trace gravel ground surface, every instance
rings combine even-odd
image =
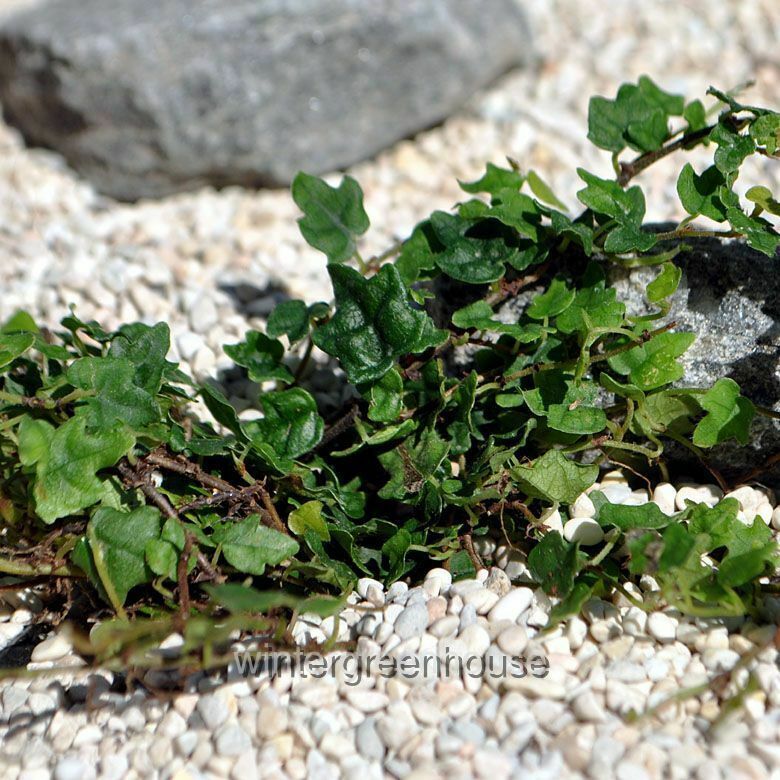
[[[64,634],[51,635],[34,648],[29,669],[59,668],[54,679],[42,677],[6,685],[0,697],[0,770],[8,780],[116,778],[300,778],[369,780],[375,778],[565,778],[695,778],[705,780],[780,777],[780,672],[775,635],[780,599],[768,599],[762,619],[688,619],[672,609],[647,613],[639,607],[659,586],[646,575],[627,597],[587,602],[580,617],[545,632],[551,601],[531,585],[523,556],[491,539],[481,541],[477,551],[496,565],[456,584],[445,569],[432,569],[418,587],[398,582],[386,590],[376,580],[362,579],[339,619],[301,615],[292,632],[300,646],[321,643],[336,630],[339,641],[357,640],[351,663],[326,660],[336,672],[326,674],[324,666],[244,676],[234,663],[224,684],[197,674],[173,700],[153,698],[140,689],[132,695],[111,691],[111,674],[73,672],[81,662]],[[669,515],[689,500],[714,505],[723,495],[715,486],[674,486],[658,485],[651,498]],[[780,510],[771,494],[749,487],[733,492],[743,508],[742,522],[768,522],[780,528]],[[13,640],[40,605],[28,596],[25,604],[0,613],[0,643]],[[613,502],[639,504],[649,501],[647,490],[632,491],[619,472],[610,472],[597,487]],[[566,537],[582,533],[594,506],[584,493],[575,505],[579,516],[561,527]],[[752,673],[756,688],[725,718],[717,694],[732,696]],[[702,695],[672,700],[681,690],[706,685]],[[179,636],[162,643],[174,654]],[[635,723],[625,717],[632,712],[647,716]],[[546,520],[553,527],[561,523],[559,515]],[[157,672],[143,682],[160,684]]]
[[[353,778],[405,777],[502,777],[735,778],[780,777],[780,673],[771,643],[751,663],[759,686],[739,712],[713,727],[719,711],[713,693],[664,708],[655,719],[630,726],[622,717],[630,709],[643,710],[682,688],[713,678],[772,637],[780,603],[762,627],[747,621],[690,621],[670,612],[650,616],[625,602],[588,604],[584,618],[539,639],[550,606],[546,597],[522,586],[509,591],[505,576],[493,570],[451,588],[446,573],[434,570],[419,589],[396,585],[387,592],[364,580],[360,595],[379,612],[369,615],[355,607],[341,617],[364,651],[404,653],[449,646],[462,655],[538,653],[550,660],[549,676],[537,681],[508,679],[504,690],[467,676],[420,686],[374,676],[353,687],[337,680],[239,679],[213,692],[210,680],[193,681],[194,691],[170,702],[109,691],[110,675],[60,675],[0,685],[0,775],[11,778],[229,777]],[[122,205],[100,198],[49,152],[25,149],[16,133],[0,123],[0,321],[21,306],[53,326],[73,303],[82,318],[96,318],[109,327],[128,320],[168,321],[174,335],[174,353],[201,378],[228,366],[221,347],[259,324],[277,300],[291,294],[312,300],[330,297],[322,257],[306,246],[295,225],[297,212],[288,192],[201,191],[156,202]],[[750,99],[780,106],[780,8],[775,0],[655,2],[628,0],[606,6],[594,0],[528,0],[541,60],[537,69],[510,75],[448,122],[349,171],[362,183],[373,224],[363,254],[381,250],[436,208],[446,208],[461,197],[455,180],[476,178],[488,159],[498,163],[508,154],[541,174],[574,210],[578,165],[606,175],[610,160],[586,142],[587,99],[594,93],[613,95],[619,83],[646,72],[666,88],[700,97],[710,83],[727,88],[754,78]],[[643,176],[651,219],[675,218],[674,161],[670,159]],[[13,596],[0,616],[0,648],[16,641],[42,609],[35,596]],[[32,664],[80,665],[64,636],[47,638],[35,651]],[[495,562],[516,582],[524,577],[523,561],[498,548]],[[771,502],[751,492],[742,497],[770,521]],[[756,180],[780,190],[780,174],[755,167]],[[314,620],[300,623],[299,634],[322,638],[324,629]],[[616,487],[616,500],[648,500]],[[24,2],[0,0],[0,14]],[[680,498],[665,487],[658,503]]]

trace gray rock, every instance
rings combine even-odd
[[[756,404],[780,411],[780,255],[771,259],[738,242],[720,242],[713,239],[690,242],[693,250],[679,254],[675,261],[683,271],[681,284],[671,300],[672,307],[666,321],[676,322],[676,330],[692,330],[698,338],[681,359],[686,371],[680,386],[709,387],[722,377],[730,377],[740,385],[742,392]],[[707,451],[709,462],[729,480],[746,474],[780,451],[780,422],[757,414],[754,421],[749,445],[743,448],[732,441]],[[640,268],[629,271],[614,271],[613,282],[631,312],[645,312],[644,291],[648,282],[657,275],[657,269]],[[670,446],[668,452],[681,468],[695,469],[696,465],[687,453]],[[780,462],[774,468],[759,477],[761,481],[780,487]]]
[[[406,607],[398,616],[394,624],[394,632],[403,640],[422,635],[428,623],[428,612],[425,603],[416,603]]]
[[[157,196],[202,185],[286,185],[298,170],[319,173],[335,170],[372,155],[392,143],[441,121],[478,89],[529,56],[529,32],[517,0],[389,0],[229,0],[51,0],[11,19],[0,35],[0,97],[7,117],[31,143],[54,148],[104,193],[125,200]]]
[[[385,749],[376,729],[376,723],[374,718],[367,718],[357,726],[355,734],[357,750],[365,759],[380,761],[384,758]]]

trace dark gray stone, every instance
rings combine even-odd
[[[681,359],[685,369],[685,376],[679,385],[709,387],[722,377],[730,377],[740,385],[742,392],[756,404],[780,412],[780,255],[770,258],[751,249],[742,243],[702,240],[691,243],[692,250],[678,255],[674,262],[684,271],[680,287],[671,300],[672,307],[666,321],[676,322],[676,330],[694,331],[698,338]],[[758,414],[753,424],[751,443],[744,448],[732,443],[721,445],[708,452],[710,463],[730,479],[746,474],[780,451],[780,422]],[[629,271],[614,270],[612,282],[632,313],[647,312],[644,294],[647,283],[657,275],[657,269],[642,268]],[[759,480],[780,488],[780,462]],[[671,453],[681,466],[694,466],[687,455],[672,448]]]
[[[103,193],[122,199],[158,196],[206,184],[261,186],[287,185],[298,170],[321,173],[338,169],[375,154],[388,145],[443,120],[475,91],[529,56],[529,32],[517,0],[165,0],[53,0],[11,19],[0,33],[0,97],[6,118],[20,129],[29,143],[54,148]]]

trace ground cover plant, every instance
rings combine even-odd
[[[104,664],[155,665],[147,650],[175,628],[185,635],[184,656],[197,666],[218,663],[220,646],[234,630],[271,631],[282,642],[289,611],[334,612],[361,575],[392,581],[439,563],[458,577],[470,576],[481,563],[475,541],[490,533],[526,554],[532,576],[556,600],[553,622],[576,613],[591,596],[606,596],[651,572],[661,589],[645,610],[669,604],[697,616],[755,613],[779,559],[771,531],[761,518],[744,525],[734,498],[712,507],[691,504],[672,517],[653,505],[612,505],[600,491],[590,493],[603,534],[597,543],[569,542],[546,522],[557,511],[565,520],[578,496],[597,481],[600,465],[618,464],[653,481],[669,478],[664,447],[672,440],[706,463],[708,449],[730,439],[746,444],[757,409],[730,378],[702,388],[681,387],[681,356],[695,339],[664,319],[681,274],[674,261],[687,242],[701,237],[738,238],[771,257],[778,251],[780,204],[761,182],[739,195],[736,184],[744,161],[754,155],[778,156],[780,115],[711,88],[712,107],[665,92],[645,77],[589,104],[589,139],[613,155],[614,177],[606,180],[580,169],[582,214],[573,219],[536,173],[489,164],[479,180],[462,184],[465,199],[449,212],[436,211],[399,244],[378,257],[363,259],[357,245],[370,226],[358,183],[346,176],[337,187],[302,173],[292,186],[304,238],[326,256],[335,299],[331,302],[284,301],[271,313],[264,332],[252,331],[225,351],[259,386],[257,419],[242,419],[215,382],[198,385],[168,359],[169,327],[129,322],[111,333],[71,312],[52,333],[20,311],[0,331],[0,570],[15,586],[46,584],[59,614],[102,620],[82,649]],[[680,170],[676,191],[689,218],[664,233],[645,225],[645,197],[635,178],[658,159],[704,146],[712,152],[712,165],[700,171],[687,162]],[[331,356],[353,393],[346,407],[325,419],[306,383],[314,347]],[[652,313],[631,317],[607,279],[610,264],[658,268],[645,293]],[[466,301],[442,314],[442,290]],[[507,310],[506,303],[533,290],[528,306]],[[200,397],[214,419],[199,418],[192,405]]]

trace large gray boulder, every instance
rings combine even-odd
[[[0,98],[6,118],[20,129],[28,142],[56,149],[101,191],[122,200],[153,197],[206,184],[261,186],[287,185],[298,170],[319,173],[336,170],[374,154],[390,144],[441,121],[478,89],[529,56],[529,32],[517,0],[158,0],[51,0],[11,19],[0,32]]]

